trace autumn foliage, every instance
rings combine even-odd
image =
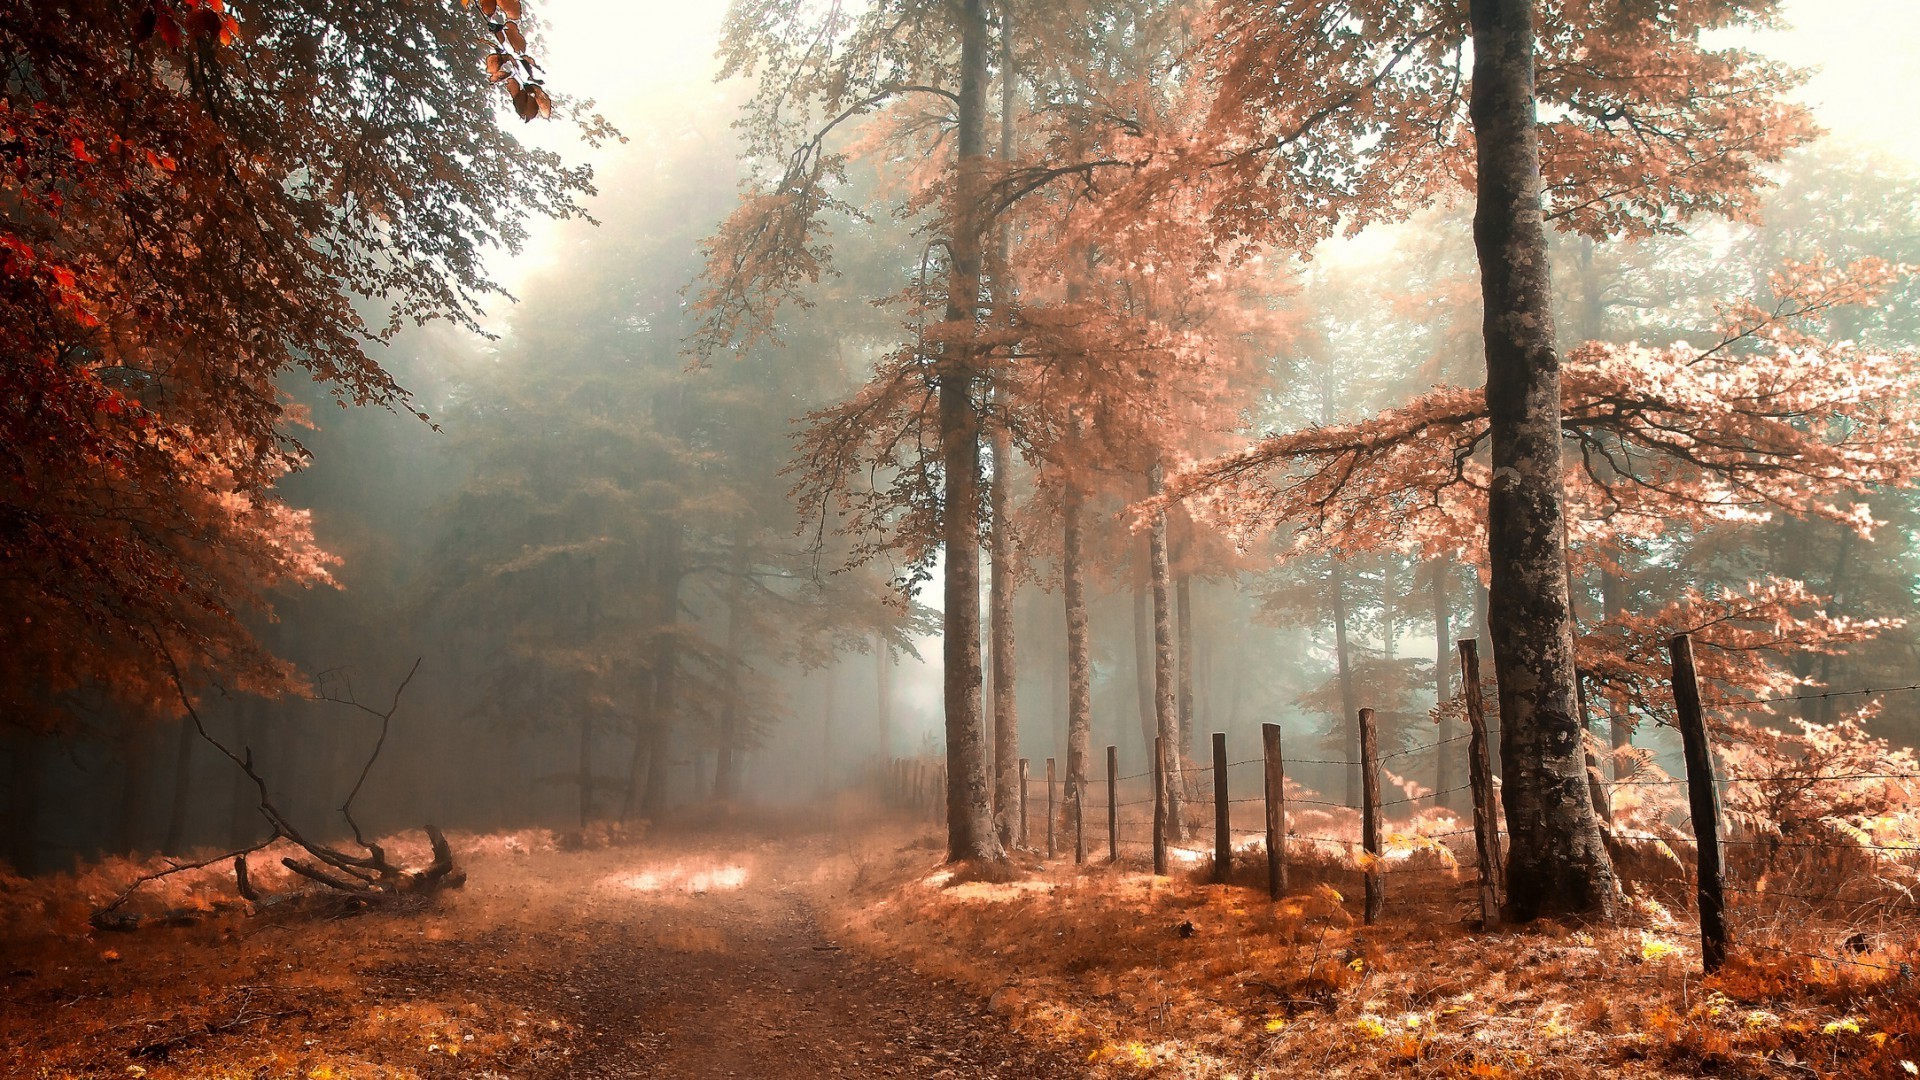
[[[209,681],[271,693],[294,681],[253,636],[273,588],[328,584],[330,558],[313,543],[309,520],[274,497],[273,483],[304,462],[300,415],[278,382],[295,373],[328,385],[338,402],[408,409],[408,399],[373,354],[401,326],[442,318],[471,327],[496,288],[484,251],[519,244],[529,215],[574,215],[589,174],[523,148],[499,126],[481,74],[501,41],[525,46],[516,16],[487,1],[489,25],[440,0],[354,8],[294,2],[229,9],[219,0],[158,0],[132,5],[17,0],[0,7],[0,53],[8,58],[0,110],[0,282],[0,446],[0,539],[9,569],[0,585],[0,707],[10,723],[49,726],[82,695],[101,693],[123,705],[148,706]],[[511,86],[522,113],[547,111],[543,90]]]

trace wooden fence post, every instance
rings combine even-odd
[[[1371,925],[1378,919],[1384,900],[1379,821],[1380,817],[1379,758],[1374,709],[1362,707],[1358,713],[1362,757],[1363,801],[1363,840],[1365,880],[1364,922]]]
[[[1211,734],[1214,778],[1215,826],[1214,882],[1225,883],[1229,880],[1232,863],[1232,853],[1226,733],[1215,732]]]
[[[1265,820],[1269,891],[1271,899],[1278,900],[1287,888],[1286,835],[1284,769],[1281,741],[1281,730],[1278,724],[1262,723],[1262,736],[1264,771]]]
[[[1688,784],[1689,807],[1696,839],[1697,881],[1697,905],[1701,936],[1704,972],[1715,973],[1725,961],[1729,936],[1725,920],[1724,873],[1718,834],[1718,795],[1709,741],[1703,717],[1689,634],[1680,634],[1670,639],[1671,673],[1679,729],[1682,738]]]
[[[1018,848],[1028,848],[1028,789],[1029,767],[1028,758],[1019,758],[1018,765],[1019,799],[1018,804],[1018,827],[1014,842]]]
[[[1154,874],[1164,876],[1167,872],[1165,837],[1166,829],[1166,792],[1165,785],[1166,763],[1166,750],[1164,737],[1154,738],[1152,774],[1154,788],[1153,803],[1152,855]]]
[[[1046,837],[1048,858],[1057,857],[1056,828],[1057,809],[1056,790],[1056,760],[1050,756],[1046,761],[1047,814]]]
[[[1106,749],[1107,791],[1107,819],[1110,863],[1116,863],[1118,859],[1117,770],[1117,746],[1109,744]]]
[[[1499,899],[1503,870],[1489,746],[1479,672],[1476,640],[1464,639],[1457,642],[1462,666],[1464,699],[1470,728],[1469,763],[1483,927],[1492,927],[1499,922]]]

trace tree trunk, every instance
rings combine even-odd
[[[1004,425],[995,424],[991,435],[992,467],[988,492],[992,573],[989,589],[992,690],[995,824],[1001,846],[1010,848],[1016,839],[1018,792],[1019,729],[1015,687],[1017,667],[1014,602],[1017,571],[1014,562],[1012,531],[1009,525],[1011,439]],[[1004,399],[1002,390],[996,386],[994,393],[997,401]]]
[[[187,838],[186,833],[193,792],[192,771],[194,745],[197,733],[191,721],[183,718],[178,724],[173,793],[171,799],[167,830],[163,844],[163,853],[177,856],[183,852]]]
[[[1177,720],[1181,734],[1183,754],[1191,758],[1193,743],[1194,699],[1193,665],[1194,661],[1194,636],[1191,587],[1189,575],[1182,574],[1175,581],[1177,653]]]
[[[1154,659],[1151,614],[1149,600],[1150,584],[1144,579],[1135,585],[1133,600],[1134,660],[1136,700],[1144,750],[1144,759],[1151,764],[1157,723],[1154,705]]]
[[[1454,763],[1461,756],[1452,741],[1456,736],[1456,724],[1448,705],[1451,700],[1452,647],[1447,580],[1451,567],[1443,558],[1431,564],[1429,582],[1436,647],[1434,672],[1436,697],[1441,717],[1437,736],[1435,786],[1440,806],[1447,807],[1454,805],[1454,795],[1448,794],[1456,785]]]
[[[1148,533],[1154,640],[1154,670],[1156,733],[1169,750],[1164,778],[1166,790],[1167,836],[1176,842],[1185,838],[1184,807],[1184,773],[1175,687],[1175,652],[1171,610],[1166,513],[1154,514]],[[1159,495],[1163,488],[1163,469],[1156,461],[1149,473],[1149,495]]]
[[[1358,697],[1350,654],[1348,624],[1349,614],[1345,595],[1346,581],[1344,564],[1335,562],[1332,576],[1332,611],[1335,633],[1336,659],[1343,716],[1341,722],[1346,734],[1346,760],[1349,764],[1346,773],[1345,802],[1348,807],[1358,807],[1361,799],[1362,775],[1360,763],[1360,735],[1358,723]]]
[[[652,693],[650,712],[653,729],[645,788],[638,805],[639,812],[648,819],[657,820],[664,809],[671,747],[676,726],[680,590],[683,576],[681,527],[675,523],[663,524],[657,557],[656,604],[662,623],[654,637]],[[627,802],[631,805],[633,792],[629,786]]]
[[[837,705],[836,700],[836,675],[838,664],[831,661],[820,673],[823,683],[821,701],[822,765],[819,778],[821,796],[831,795],[836,789],[834,780],[836,748],[835,734]]]
[[[943,678],[948,767],[947,783],[948,853],[950,860],[1000,860],[1005,854],[993,829],[992,794],[981,700],[979,512],[980,450],[974,390],[977,379],[976,345],[965,337],[943,344],[938,371],[938,409],[945,491],[943,513]],[[946,322],[969,327],[975,323],[981,276],[983,174],[985,163],[985,103],[988,78],[988,27],[985,0],[961,0],[959,16],[962,39],[956,125],[958,173],[949,220],[953,224]]]
[[[897,739],[893,709],[895,669],[897,662],[891,643],[885,633],[875,634],[876,715],[879,758],[883,761],[891,759]]]
[[[746,587],[751,563],[748,547],[740,537],[735,536],[732,573],[727,590],[726,674],[723,685],[723,700],[721,704],[718,743],[716,748],[713,789],[715,800],[733,800],[738,794],[737,751],[742,740],[740,723],[743,706],[741,673],[745,666],[746,619]],[[881,692],[883,732],[888,721],[885,711],[885,688]],[[884,654],[884,646],[876,646],[877,654]],[[881,754],[885,754],[884,736]]]
[[[1062,504],[1062,566],[1066,629],[1067,681],[1067,798],[1070,804],[1084,793],[1091,758],[1092,668],[1086,592],[1082,526],[1082,492],[1070,479],[1065,486]]]
[[[1470,111],[1477,147],[1479,179],[1473,232],[1482,276],[1492,479],[1489,501],[1490,611],[1502,730],[1503,802],[1511,837],[1506,917],[1523,922],[1548,913],[1611,916],[1615,890],[1613,871],[1588,791],[1581,719],[1576,710],[1573,644],[1563,533],[1559,366],[1553,331],[1548,255],[1540,197],[1538,129],[1534,105],[1533,0],[1470,0],[1474,55]]]

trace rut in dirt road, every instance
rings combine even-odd
[[[841,947],[824,936],[803,888],[778,871],[804,872],[808,867],[781,859],[738,888],[688,891],[671,885],[649,890],[646,870],[601,882],[602,894],[638,882],[637,895],[594,904],[585,919],[534,901],[526,915],[475,940],[436,943],[445,958],[397,965],[379,973],[395,996],[476,990],[567,1021],[571,1036],[532,1063],[532,1077],[875,1077],[1060,1078],[1085,1076],[1084,1068],[1057,1052],[1040,1048],[1005,1027],[978,996]]]

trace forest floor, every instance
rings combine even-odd
[[[215,912],[196,925],[89,935],[76,930],[0,944],[0,1076],[196,1078],[479,1077],[987,1077],[1052,1078],[1084,1075],[1061,1050],[1034,1046],[987,1011],[985,997],[844,947],[822,930],[821,906],[832,905],[864,858],[827,833],[762,829],[686,834],[596,850],[484,854],[465,859],[471,883],[420,910],[281,922]]]
[[[89,931],[73,891],[100,890],[90,877],[0,883],[0,1077],[200,1078],[1051,1077],[1825,1077],[1920,1076],[1920,993],[1913,980],[1803,962],[1735,962],[1703,984],[1683,926],[1643,900],[1627,925],[1586,929],[1558,925],[1485,933],[1472,927],[1470,890],[1443,879],[1423,890],[1393,889],[1381,925],[1360,926],[1339,869],[1300,866],[1289,898],[1270,905],[1254,880],[1206,884],[1201,865],[1158,879],[1135,864],[1021,858],[1010,882],[956,882],[931,826],[844,815],[753,821],[562,852],[545,833],[465,838],[469,886],[418,908],[329,919],[208,911],[192,925],[110,934]]]

